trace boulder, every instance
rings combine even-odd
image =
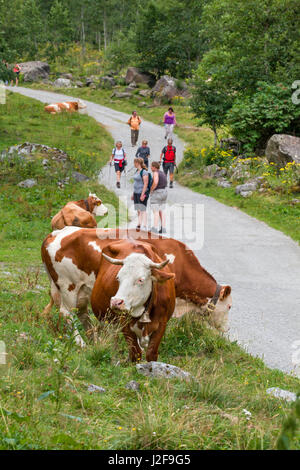
[[[48,63],[47,62],[35,61],[30,61],[32,62],[28,62],[20,63],[19,65],[22,73],[24,77],[24,82],[32,82],[39,81],[43,79],[48,79],[50,71],[50,68]]]
[[[125,387],[126,389],[135,391],[139,391],[140,389],[140,384],[137,382],[133,380],[129,382],[125,385]]]
[[[162,377],[170,379],[179,378],[188,381],[192,379],[191,373],[186,372],[178,367],[168,364],[160,362],[156,362],[152,361],[147,363],[141,364],[136,364],[136,368],[139,373],[145,376],[152,377]]]
[[[114,78],[110,76],[104,76],[100,78],[100,85],[102,88],[106,88],[110,89],[117,84]]]
[[[86,86],[88,86],[88,87],[92,84],[94,83],[94,79],[92,77],[88,77],[87,79],[86,77]]]
[[[205,167],[203,172],[203,176],[207,178],[214,178],[217,172],[218,172],[222,169],[218,166],[219,165],[213,164]]]
[[[37,181],[34,179],[27,179],[23,181],[22,181],[19,183],[18,184],[19,187],[26,188],[30,188],[36,185],[37,185]]]
[[[75,85],[80,88],[82,88],[84,85],[82,81],[78,80],[75,82]]]
[[[268,141],[265,153],[269,163],[273,162],[280,168],[285,167],[286,163],[293,162],[300,163],[300,138],[289,135],[281,134],[274,134]]]
[[[166,101],[171,102],[175,96],[188,96],[188,89],[186,84],[182,81],[180,88],[178,87],[176,79],[167,75],[163,75],[156,83],[152,89],[151,94],[156,100],[158,102]]]
[[[145,98],[150,96],[151,92],[151,90],[149,89],[144,89],[139,91],[139,95]]]
[[[88,391],[91,393],[105,393],[105,388],[92,384],[91,384],[89,385],[88,386]]]
[[[121,99],[125,98],[129,98],[133,95],[132,94],[131,92],[114,92],[111,96],[111,98],[117,98]]]
[[[63,151],[59,149],[50,147],[49,146],[40,144],[25,142],[25,143],[17,145],[11,147],[6,150],[4,150],[0,156],[0,160],[7,159],[12,159],[16,155],[21,159],[25,160],[27,158],[32,158],[36,154],[44,156],[48,159],[50,158],[59,162],[65,163],[68,159],[68,155]]]
[[[283,399],[289,402],[295,402],[297,398],[297,397],[296,393],[284,390],[278,387],[271,387],[273,388],[269,388],[266,390],[267,394],[271,395],[277,398]]]
[[[240,162],[234,167],[236,168],[230,167],[230,170],[232,170],[231,178],[231,181],[239,180],[244,178],[248,178],[251,176],[248,165],[244,163]]]
[[[253,193],[253,191],[242,191],[238,194],[241,194],[239,195],[245,198],[250,197]]]
[[[71,86],[71,80],[66,78],[59,78],[55,80],[54,85],[56,87],[66,87],[66,88]]]
[[[87,176],[76,171],[73,171],[72,173],[72,177],[76,182],[80,182],[89,181],[89,178]]]
[[[225,179],[221,179],[223,180],[218,181],[217,185],[223,188],[229,188],[231,187],[231,183]]]
[[[235,191],[236,194],[240,194],[243,192],[247,192],[251,191],[252,192],[257,190],[259,186],[259,183],[255,181],[251,182],[248,182],[244,184],[236,186]]]
[[[127,70],[125,80],[127,85],[134,81],[137,85],[137,83],[144,83],[150,85],[148,86],[152,86],[155,82],[155,78],[153,74],[147,72],[143,72],[142,70],[135,67],[129,67]]]
[[[73,76],[72,73],[62,73],[61,76],[61,78],[65,78],[71,80],[73,80]]]

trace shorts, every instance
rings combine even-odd
[[[167,175],[169,170],[170,174],[174,174],[174,171],[175,163],[171,162],[164,162],[163,165],[163,170],[166,175]]]
[[[146,193],[146,196],[143,202],[140,199],[141,193],[135,193],[133,194],[134,198],[134,206],[135,210],[140,211],[146,211],[147,207],[148,197],[149,199],[149,193]]]
[[[154,191],[151,195],[150,199],[151,209],[155,211],[158,211],[165,210],[168,193],[167,188],[155,190]]]
[[[124,163],[123,163],[121,168],[119,165],[119,163],[114,162],[115,171],[117,172],[118,171],[123,172],[125,167]]]

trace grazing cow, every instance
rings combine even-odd
[[[51,223],[52,230],[59,230],[67,226],[73,226],[89,228],[93,228],[97,227],[97,223],[94,216],[104,216],[108,211],[100,199],[94,194],[90,193],[88,198],[83,200],[69,202],[52,218]]]
[[[87,107],[81,100],[77,100],[79,101],[71,102],[73,101],[58,103],[50,104],[45,106],[44,109],[47,112],[51,114],[55,114],[59,113],[63,111],[70,112],[74,112]]]
[[[172,315],[175,307],[175,296],[174,275],[168,265],[169,259],[162,259],[158,249],[148,243],[141,241],[119,240],[108,245],[103,251],[97,278],[92,292],[91,301],[93,312],[98,319],[103,319],[110,311],[110,319],[119,317],[122,326],[122,330],[129,347],[129,359],[134,362],[141,359],[142,349],[147,350],[146,355],[147,361],[156,361],[158,356],[158,349],[168,321]]]
[[[123,239],[128,237],[135,238],[147,237],[146,242],[152,245],[160,252],[163,259],[167,254],[170,260],[172,270],[175,274],[176,308],[174,315],[180,314],[184,311],[194,310],[207,317],[215,327],[223,331],[226,330],[228,313],[232,305],[231,292],[230,286],[219,286],[216,281],[200,264],[193,252],[187,248],[185,244],[173,239],[140,232],[134,230],[108,229],[88,229],[76,227],[66,227],[61,230],[53,232],[47,236],[42,245],[41,254],[51,285],[51,296],[50,303],[43,309],[46,316],[51,310],[54,303],[64,317],[70,318],[73,309],[79,308],[78,315],[86,329],[89,325],[89,319],[87,311],[91,295],[98,274],[103,249],[114,240]],[[78,338],[77,343],[83,345],[83,340]]]

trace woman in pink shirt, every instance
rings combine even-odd
[[[174,139],[173,138],[173,133],[174,127],[176,124],[176,119],[174,111],[172,107],[171,106],[165,114],[164,113],[164,117],[165,135],[165,139],[170,138]]]

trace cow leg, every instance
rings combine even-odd
[[[76,344],[81,347],[85,347],[85,343],[79,333],[74,323],[74,319],[71,311],[77,309],[77,293],[75,290],[69,291],[62,287],[61,290],[61,297],[60,312],[65,319],[69,325],[73,330],[75,340]]]
[[[158,328],[151,335],[148,349],[146,355],[146,360],[149,362],[153,361],[157,361],[158,355],[158,349],[166,328],[166,323],[162,323],[164,324],[159,324]]]
[[[131,331],[131,330],[128,324],[121,328],[125,338],[125,339],[129,347],[129,360],[132,362],[136,362],[140,360],[141,360],[142,355],[142,351],[137,341],[137,337],[135,333]]]
[[[51,280],[50,299],[50,301],[44,309],[42,313],[43,315],[47,317],[49,314],[54,304],[58,307],[60,306],[60,295],[59,291],[52,280]]]
[[[78,310],[77,314],[80,321],[84,328],[84,329],[88,335],[89,336],[93,336],[92,331],[92,325],[88,312],[88,307],[90,299],[91,294],[91,290],[89,289],[84,285],[79,289],[77,296],[77,305]]]

